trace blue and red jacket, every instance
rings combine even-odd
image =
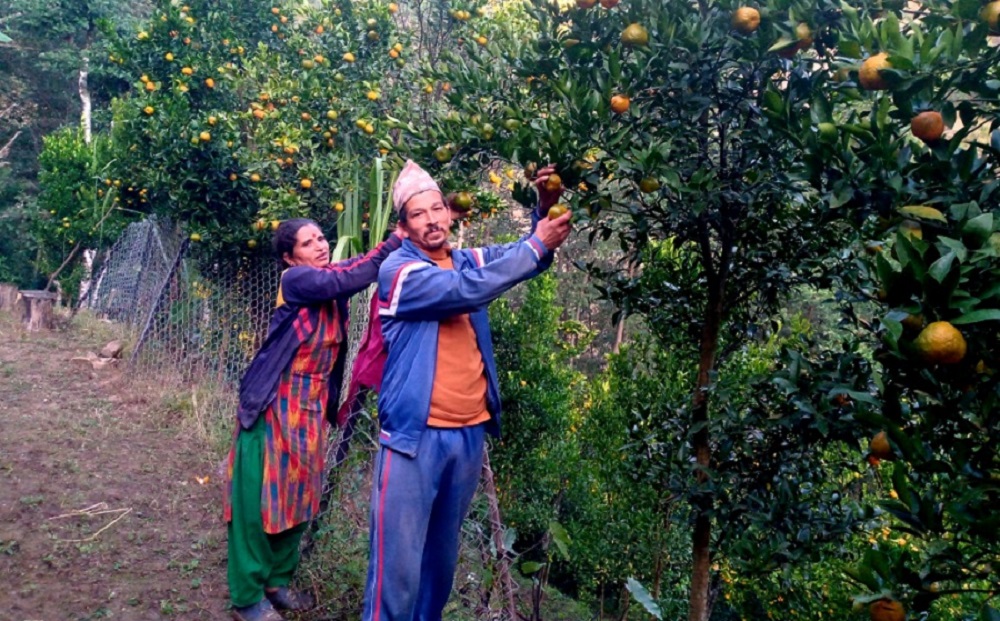
[[[379,271],[378,298],[383,337],[388,351],[378,403],[381,444],[406,455],[414,456],[428,419],[437,359],[439,321],[455,315],[469,314],[483,360],[487,383],[487,406],[491,416],[486,429],[494,436],[499,435],[501,406],[498,381],[487,311],[488,304],[517,284],[539,274],[551,265],[553,255],[533,232],[539,216],[532,209],[532,233],[514,243],[471,249],[451,250],[454,270],[443,269],[408,240],[383,263]]]
[[[300,345],[310,337],[317,324],[320,305],[336,300],[341,333],[347,335],[348,299],[374,282],[380,266],[389,254],[400,247],[401,238],[394,234],[366,254],[318,268],[303,266],[292,267],[282,272],[278,305],[271,319],[266,339],[250,364],[241,381],[239,392],[238,420],[244,429],[250,429],[260,415],[275,398],[280,377],[291,361]],[[347,347],[342,347],[338,354],[330,380],[326,413],[329,419],[336,413]]]

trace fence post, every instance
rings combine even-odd
[[[189,239],[184,239],[180,245],[177,255],[169,271],[160,286],[142,330],[130,357],[129,366],[134,365],[151,329],[154,318],[158,312],[170,282],[182,261],[189,243]]]

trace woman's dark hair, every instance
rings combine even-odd
[[[284,259],[285,254],[293,255],[294,248],[296,243],[297,235],[301,228],[308,225],[319,227],[315,221],[305,218],[293,218],[281,222],[272,239],[272,247],[278,261],[282,268],[290,267]]]

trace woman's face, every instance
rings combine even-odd
[[[291,254],[285,253],[283,259],[291,266],[307,266],[319,268],[327,266],[330,262],[330,250],[328,241],[322,232],[317,226],[309,224],[298,228],[295,245]]]

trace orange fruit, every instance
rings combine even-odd
[[[189,76],[193,74],[193,69],[190,67],[183,67],[180,72],[184,75]]]
[[[171,52],[167,52],[164,57],[164,58],[167,62],[171,62],[174,60],[174,56]]]
[[[315,33],[318,34],[323,34],[324,30],[324,29],[323,25],[318,25],[315,29]]]
[[[656,179],[652,177],[646,177],[641,180],[639,184],[640,191],[644,193],[652,193],[657,191],[660,187],[660,182]]]
[[[619,94],[612,96],[610,105],[613,112],[617,114],[624,114],[630,108],[630,99],[626,95]]]
[[[881,599],[871,603],[869,607],[869,613],[871,621],[904,621],[906,617],[906,613],[902,604],[898,601],[886,598],[887,599]]]
[[[254,173],[250,175],[250,180],[255,183],[260,182],[261,178],[259,174],[255,173]]]
[[[947,321],[937,321],[931,323],[923,329],[914,341],[913,344],[921,359],[930,364],[944,364],[949,365],[958,363],[965,357],[967,350],[967,343],[960,331]]]
[[[466,212],[470,210],[474,203],[474,197],[469,192],[464,191],[457,193],[452,202],[452,206],[456,208],[459,211]]]
[[[649,39],[648,31],[641,24],[633,23],[625,28],[621,35],[621,39],[622,43],[630,47],[639,46],[644,46],[648,45]]]
[[[257,241],[253,239],[247,240],[247,244],[248,248],[253,249],[257,247]]]
[[[394,3],[389,3],[387,8],[391,14],[393,14],[397,13],[399,9],[398,4]]]
[[[214,79],[210,78],[206,78],[204,82],[205,86],[210,89],[214,88],[215,84]]]
[[[310,189],[312,186],[312,182],[309,178],[305,178],[300,181],[300,186],[304,189]]]
[[[145,84],[145,89],[150,92],[155,90],[157,88],[156,87],[155,83],[151,81],[147,81]]]
[[[355,62],[356,58],[353,53],[349,52],[346,52],[342,57],[345,62],[351,63]]]
[[[193,242],[198,242],[202,239],[199,233],[192,233],[190,236],[190,240]]]
[[[912,118],[910,125],[912,134],[925,143],[931,143],[940,139],[944,131],[944,122],[941,113],[932,110],[922,112]]]
[[[557,174],[553,172],[547,179],[544,185],[545,189],[552,192],[557,191],[562,187],[562,181],[561,177]]]
[[[983,7],[980,14],[981,18],[987,23],[991,32],[995,34],[1000,33],[1000,0],[994,0]]]
[[[274,231],[278,229],[280,225],[280,221],[278,220],[271,220],[270,224],[272,231]]]
[[[547,215],[548,219],[553,220],[558,218],[568,212],[569,210],[567,205],[560,203],[550,207]]]
[[[739,7],[733,14],[731,18],[731,25],[735,30],[744,35],[748,35],[754,33],[758,28],[760,24],[760,14],[758,10],[752,7]]]
[[[862,88],[869,90],[885,90],[888,86],[881,74],[881,71],[892,67],[888,60],[888,54],[883,52],[867,58],[862,64],[859,70],[859,82]]]
[[[343,203],[341,202],[336,202],[334,205],[334,210],[338,212],[340,212],[344,211],[345,207]]]
[[[870,440],[869,447],[870,455],[881,460],[891,460],[894,456],[885,431],[880,431]]]
[[[151,106],[146,106],[143,110],[143,112],[147,115],[152,115],[155,111],[153,107]]]
[[[207,142],[211,140],[211,135],[208,131],[204,131],[199,134],[199,139],[203,142]]]

